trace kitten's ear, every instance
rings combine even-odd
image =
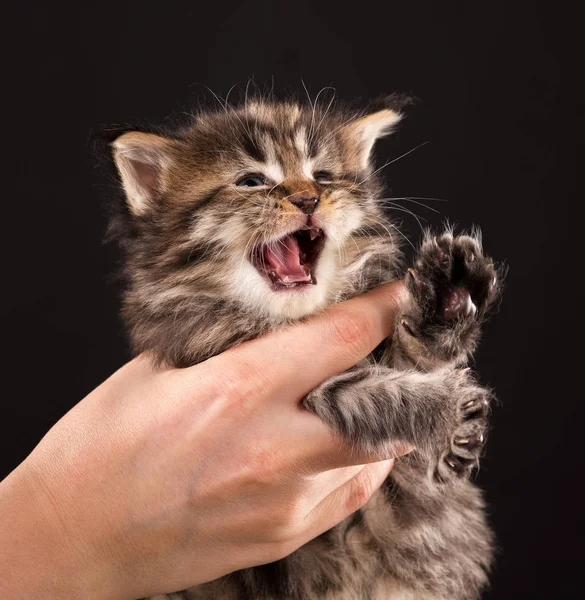
[[[375,141],[391,133],[396,125],[403,117],[401,110],[404,106],[414,103],[415,99],[409,96],[395,94],[388,97],[371,106],[368,114],[349,123],[346,128],[352,143],[357,150],[359,163],[362,168],[368,168]]]
[[[352,143],[355,144],[358,154],[358,160],[362,168],[367,168],[370,162],[370,159],[375,142],[380,138],[389,134],[402,117],[401,113],[395,111],[391,109],[384,109],[360,118],[349,125],[348,130]]]
[[[111,143],[113,150],[113,157],[123,185],[130,210],[133,214],[138,215],[144,214],[156,201],[165,190],[168,172],[173,160],[174,141],[155,134],[130,131],[118,137]]]

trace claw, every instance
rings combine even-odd
[[[408,270],[408,274],[409,274],[413,284],[418,292],[421,293],[425,291],[426,287],[425,283],[421,280],[416,272],[413,268],[409,268]]]
[[[411,326],[409,321],[405,318],[401,318],[401,324],[402,326],[407,332],[409,334],[413,337],[417,337],[416,336]]]
[[[477,307],[473,301],[472,302],[470,295],[467,300],[467,302],[465,312],[465,316],[474,316],[477,312]]]
[[[459,475],[463,474],[468,471],[470,467],[473,467],[472,463],[468,460],[459,458],[453,456],[445,459],[445,461],[449,467],[455,471]]]
[[[467,418],[472,418],[476,415],[486,414],[488,410],[489,406],[489,402],[484,398],[478,401],[478,397],[471,400],[462,405],[462,410],[465,414]]]
[[[466,446],[469,450],[473,450],[481,446],[484,441],[484,437],[482,433],[471,436],[467,438],[460,438],[454,440],[455,445],[460,446]]]

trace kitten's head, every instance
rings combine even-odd
[[[400,119],[401,98],[391,97],[375,110],[358,112],[285,102],[249,101],[243,106],[199,113],[189,125],[173,133],[126,131],[112,142],[114,158],[126,196],[123,227],[132,302],[161,312],[167,304],[187,303],[194,295],[202,293],[230,300],[277,321],[299,318],[341,297],[370,257],[392,254],[394,243],[378,201],[381,185],[370,160],[375,140],[389,133]]]

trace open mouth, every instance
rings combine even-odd
[[[306,226],[276,241],[256,247],[252,254],[252,263],[261,274],[270,280],[274,288],[279,289],[316,284],[315,268],[325,240],[325,235],[321,228]]]

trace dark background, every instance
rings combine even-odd
[[[583,393],[577,387],[576,358],[581,356],[583,260],[575,242],[583,198],[577,195],[577,150],[582,136],[578,18],[556,3],[396,2],[360,2],[345,10],[340,3],[301,1],[281,6],[270,2],[161,3],[151,12],[144,3],[99,2],[99,8],[56,6],[52,3],[22,2],[4,15],[4,36],[9,42],[2,79],[4,146],[2,198],[2,390],[0,426],[0,476],[14,468],[59,417],[129,357],[118,315],[118,288],[107,279],[115,269],[116,249],[101,245],[106,223],[102,205],[108,183],[87,142],[90,132],[104,125],[140,120],[160,123],[170,114],[208,96],[205,85],[223,97],[235,82],[241,92],[250,76],[261,86],[274,84],[276,93],[302,89],[302,77],[313,97],[324,86],[333,85],[342,99],[369,98],[393,91],[411,92],[422,99],[394,137],[378,146],[381,163],[431,141],[385,169],[392,195],[443,198],[449,202],[427,201],[440,215],[412,203],[404,204],[436,226],[447,218],[462,225],[481,224],[487,252],[510,265],[507,287],[501,309],[488,324],[476,365],[485,383],[494,387],[502,404],[495,409],[488,455],[477,478],[486,491],[501,549],[489,598],[576,598],[583,554],[583,497],[578,491],[583,462]],[[415,219],[397,212],[413,242],[421,235]]]

